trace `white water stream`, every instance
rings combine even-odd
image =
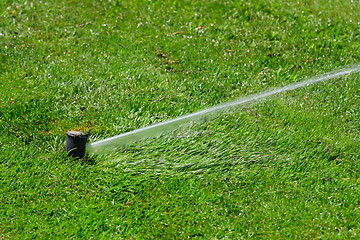
[[[253,101],[262,99],[273,95],[279,93],[299,88],[320,82],[323,82],[334,78],[353,73],[360,72],[360,64],[349,66],[304,80],[299,82],[293,83],[273,90],[269,90],[243,97],[227,102],[202,110],[189,114],[172,119],[135,130],[88,144],[86,148],[90,152],[96,153],[104,150],[118,146],[125,145],[131,142],[141,139],[156,136],[175,129],[181,125],[195,120],[196,119],[204,117],[211,113],[213,113]]]

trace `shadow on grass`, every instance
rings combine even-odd
[[[82,165],[95,165],[98,161],[97,162],[97,157],[96,155],[92,155],[86,154],[83,158],[67,156],[66,157],[67,160],[79,162]]]

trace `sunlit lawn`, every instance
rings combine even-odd
[[[186,1],[96,1],[90,0],[76,1],[18,1],[2,0],[0,7],[0,239],[290,239],[358,239],[360,232],[359,195],[360,115],[359,73],[276,95],[263,101],[251,103],[182,127],[160,137],[143,140],[81,161],[70,160],[64,152],[65,131],[78,130],[90,133],[90,141],[102,139],[173,118],[240,97],[289,84],[351,64],[359,63],[360,38],[359,31],[360,5],[355,1],[292,1],[273,0],[269,1]]]

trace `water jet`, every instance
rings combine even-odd
[[[115,136],[91,143],[86,145],[87,134],[86,137],[81,134],[75,133],[72,131],[68,134],[69,144],[69,148],[67,142],[67,151],[69,151],[69,155],[76,157],[84,157],[86,147],[89,152],[97,153],[106,149],[115,147],[116,146],[125,145],[131,142],[149,137],[153,137],[176,128],[183,124],[188,123],[197,119],[207,116],[208,114],[218,112],[236,106],[250,102],[263,99],[270,96],[287,91],[303,87],[320,82],[323,82],[334,78],[353,73],[360,72],[360,64],[355,64],[357,65],[346,66],[337,70],[333,71],[294,83],[278,88],[272,90],[268,90],[236,99],[232,101],[227,102],[202,110],[189,114],[141,128]]]

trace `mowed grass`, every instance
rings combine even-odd
[[[4,1],[0,3],[0,227],[0,239],[301,239],[358,239],[360,232],[360,177],[359,170],[360,124],[359,73],[280,94],[263,101],[245,105],[177,129],[160,137],[132,143],[128,146],[80,161],[67,158],[64,149],[65,132],[70,129],[90,132],[91,142],[189,113],[239,97],[288,84],[347,65],[359,63],[360,39],[359,31],[360,7],[358,1],[284,1],[280,0],[262,1],[167,1],[59,1]]]

